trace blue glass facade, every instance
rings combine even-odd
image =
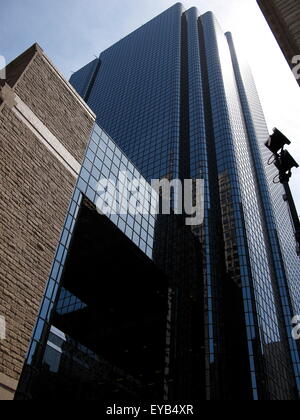
[[[124,251],[124,259],[130,258],[130,254],[126,254],[127,242],[119,243],[121,256],[113,249],[117,246],[118,236],[110,226],[104,227],[109,221],[133,246],[139,248],[138,259],[146,258],[142,269],[150,272],[138,275],[139,265],[137,260],[128,261],[137,273],[137,281],[148,296],[141,300],[140,305],[145,305],[150,293],[161,296],[166,292],[166,283],[164,277],[158,270],[151,273],[154,267],[150,264],[155,248],[155,234],[157,197],[152,195],[153,190],[136,168],[115,143],[99,126],[95,125],[87,148],[86,155],[70,205],[41,308],[18,393],[21,399],[39,399],[51,394],[53,398],[60,398],[59,393],[73,398],[79,390],[71,387],[74,380],[82,380],[77,370],[84,369],[84,375],[89,375],[92,369],[98,372],[91,382],[83,381],[78,398],[84,398],[82,393],[84,388],[91,388],[86,398],[104,398],[105,392],[96,387],[100,380],[107,386],[113,380],[113,393],[121,393],[122,385],[127,388],[123,398],[142,398],[141,389],[144,385],[128,377],[127,373],[102,357],[102,351],[93,350],[96,345],[93,341],[89,347],[81,343],[74,331],[68,335],[68,323],[64,320],[68,317],[79,317],[73,321],[87,330],[90,324],[94,332],[101,329],[93,322],[80,319],[80,314],[91,311],[94,319],[96,310],[106,305],[97,299],[109,299],[104,290],[106,281],[113,282],[114,276],[119,277],[119,288],[125,287],[126,291],[120,293],[119,299],[124,300],[125,305],[129,305],[127,293],[135,293],[130,284],[134,279],[126,277],[126,264],[122,264],[121,257]],[[112,206],[108,191],[105,198],[97,183],[103,179],[108,179],[116,184],[118,193],[117,202],[122,202],[122,195],[126,187],[125,182],[135,179],[138,183],[140,202],[139,212],[134,209],[116,214],[108,211]],[[77,274],[79,284],[91,281],[90,287],[95,291],[95,281],[99,284],[100,290],[99,297],[94,301],[79,287],[74,290]],[[165,334],[167,314],[164,312],[162,320],[162,339],[160,346],[163,364],[165,355]],[[85,239],[79,241],[79,247],[88,250],[73,257],[72,253],[76,250],[76,236],[81,228]],[[95,243],[88,248],[93,232],[97,230],[96,226],[100,220],[104,220],[99,236],[95,238]],[[90,230],[88,230],[88,217],[81,214],[85,211],[84,201],[88,202],[87,206],[93,207],[94,215],[90,214]],[[112,264],[120,265],[121,273],[109,266],[109,246],[114,253]],[[163,394],[163,381],[157,374],[161,391],[155,398]],[[116,242],[110,240],[104,245],[104,235],[108,240],[111,235],[116,235]],[[151,285],[147,290],[146,281],[147,275],[151,276]],[[161,301],[151,301],[157,312]],[[105,330],[109,315],[100,313],[106,320],[103,326]],[[70,284],[66,280],[70,268],[72,272]],[[134,313],[137,324],[142,313]],[[103,377],[103,369],[109,371],[109,375]],[[104,207],[109,216],[101,215]],[[121,316],[125,319],[128,307]],[[126,172],[126,180],[119,175]],[[136,304],[137,295],[131,305]],[[147,313],[147,324],[151,316]],[[58,380],[52,377],[56,375],[60,376]],[[117,294],[114,288],[110,293]],[[75,261],[79,264],[73,269]],[[54,391],[49,384],[58,389]],[[151,390],[146,388],[147,396]],[[94,269],[88,268],[95,263]],[[155,335],[160,332],[156,328]],[[40,373],[36,375],[37,368]],[[117,344],[122,347],[122,343]]]
[[[212,115],[220,183],[221,203],[223,215],[225,246],[227,255],[232,252],[233,244],[238,250],[234,268],[240,270],[239,281],[243,296],[249,355],[252,376],[253,398],[259,398],[259,370],[263,368],[267,374],[269,398],[281,399],[288,395],[289,386],[290,366],[285,366],[286,348],[284,344],[284,331],[278,293],[278,281],[272,271],[273,262],[268,254],[269,241],[266,237],[266,221],[264,215],[264,207],[261,202],[260,189],[265,182],[263,173],[257,174],[258,162],[253,162],[247,128],[247,121],[244,117],[241,103],[231,57],[226,38],[212,15],[208,13],[202,17],[206,47],[208,67],[215,70],[208,73],[212,110]],[[263,351],[262,361],[255,354],[254,347],[259,337]],[[266,192],[262,194],[265,203],[269,197]],[[226,191],[226,203],[221,197]],[[227,230],[225,219],[231,226]],[[256,369],[260,362],[264,366]]]
[[[273,182],[277,174],[269,163],[271,158],[270,153],[265,146],[265,140],[268,136],[268,129],[263,116],[263,112],[252,75],[248,64],[237,58],[231,34],[227,34],[228,40],[232,55],[235,72],[249,140],[249,146],[256,171],[257,185],[259,192],[269,239],[269,253],[274,266],[274,279],[277,286],[277,308],[280,308],[281,316],[287,332],[289,346],[292,356],[298,390],[300,376],[299,351],[296,343],[291,336],[290,324],[294,314],[299,312],[299,289],[298,280],[300,269],[300,261],[295,251],[297,247],[295,239],[289,211],[287,204],[283,199],[285,192],[283,186]]]
[[[172,177],[178,177],[180,110],[180,54],[181,18],[182,12],[180,4],[158,17],[101,54],[99,59],[101,64],[88,98],[89,106],[96,111],[98,124],[106,130],[140,170],[146,178],[161,178],[169,174],[170,166],[172,166]],[[75,72],[71,81],[77,89],[78,78]],[[86,81],[85,73],[80,73],[80,85],[83,77]]]
[[[237,57],[231,35],[224,34],[213,14],[209,12],[200,17],[196,8],[185,11],[182,5],[178,3],[165,12],[102,53],[99,57],[72,76],[71,83],[97,115],[97,124],[91,138],[59,246],[27,362],[27,367],[36,367],[36,363],[52,366],[53,372],[60,368],[53,350],[63,355],[65,343],[70,341],[72,345],[66,352],[66,360],[72,359],[71,348],[77,347],[81,353],[103,365],[102,353],[86,339],[84,346],[76,336],[76,331],[62,323],[60,318],[79,311],[87,311],[88,304],[72,292],[72,286],[60,281],[68,255],[74,253],[69,248],[82,204],[88,199],[90,204],[97,202],[96,185],[101,177],[117,180],[119,171],[129,171],[132,177],[139,178],[142,191],[151,188],[148,182],[156,178],[205,179],[204,224],[188,228],[179,217],[138,214],[110,215],[110,220],[151,263],[166,277],[167,290],[159,291],[167,300],[167,314],[160,310],[167,323],[159,345],[164,354],[164,365],[154,349],[155,370],[163,374],[157,380],[147,372],[147,381],[156,385],[152,394],[142,380],[138,381],[131,361],[122,356],[123,363],[134,372],[132,381],[116,368],[128,392],[140,396],[139,389],[149,395],[170,400],[190,399],[233,400],[289,400],[298,398],[300,389],[300,369],[298,346],[291,336],[291,320],[299,310],[299,261],[291,222],[281,186],[273,184],[273,169],[267,168],[268,154],[264,147],[268,132],[251,72]],[[25,369],[19,395],[34,395],[31,370]]]
[[[96,59],[91,62],[85,66],[78,72],[74,73],[72,77],[73,83],[76,87],[77,92],[83,97],[87,96],[89,92],[88,90],[90,83],[92,83],[94,75],[98,68],[99,64],[99,61],[100,60]]]

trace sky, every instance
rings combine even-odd
[[[1,0],[0,53],[9,62],[37,41],[45,52],[67,79],[77,70],[97,56],[104,50],[175,3],[171,0]],[[196,6],[201,14],[209,10],[215,13],[225,32],[232,31],[238,51],[246,58],[252,69],[270,131],[276,126],[293,142],[289,150],[300,165],[300,90],[280,49],[255,0],[183,0],[182,2],[186,8]],[[300,214],[300,168],[294,172],[291,184],[296,203]]]

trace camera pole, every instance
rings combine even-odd
[[[279,179],[280,183],[284,186],[285,194],[283,197],[284,201],[288,204],[292,221],[293,221],[296,243],[297,241],[297,255],[300,256],[300,223],[296,207],[291,191],[289,184],[289,181],[292,175],[292,168],[298,168],[299,166],[288,152],[284,150],[284,146],[292,143],[276,128],[265,145],[273,154],[274,158],[275,158],[273,162],[279,171]]]

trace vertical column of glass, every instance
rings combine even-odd
[[[217,306],[218,296],[216,285],[215,261],[214,260],[212,226],[213,221],[210,214],[211,206],[211,185],[209,176],[205,113],[205,106],[204,102],[202,66],[200,51],[198,25],[198,12],[196,8],[191,8],[186,12],[187,26],[188,73],[188,102],[189,146],[189,170],[191,179],[204,179],[205,183],[204,212],[204,223],[200,226],[196,226],[192,229],[194,234],[198,237],[201,243],[203,251],[203,279],[199,279],[198,289],[203,281],[203,286],[204,294],[203,298],[205,346],[206,350],[205,362],[206,378],[206,395],[207,399],[217,399],[219,395],[219,388],[220,381],[216,380],[218,360],[218,342],[219,333],[218,328],[219,324],[216,311]]]
[[[264,234],[259,205],[247,143],[247,138],[232,65],[228,45],[221,29],[211,13],[207,13],[202,18],[209,75],[210,92],[213,112],[213,119],[219,175],[221,177],[227,177],[231,191],[232,206],[235,228],[235,239],[237,246],[241,285],[244,300],[245,326],[247,332],[250,367],[254,399],[261,397],[258,392],[257,369],[254,353],[254,343],[260,339],[262,353],[266,352],[263,345],[267,346],[280,341],[279,329],[271,276],[265,245]]]
[[[295,341],[292,337],[291,320],[296,312],[295,306],[299,305],[299,283],[296,279],[294,269],[290,274],[288,283],[287,272],[287,266],[293,267],[299,274],[300,270],[300,263],[295,251],[296,246],[294,236],[287,209],[283,208],[283,223],[276,225],[275,213],[278,213],[272,204],[272,197],[279,204],[282,200],[283,207],[287,207],[286,206],[282,197],[284,192],[281,186],[277,187],[272,183],[275,175],[273,168],[268,169],[268,163],[270,154],[265,146],[265,143],[269,136],[268,130],[252,73],[247,63],[237,57],[232,35],[226,34],[230,48],[245,120],[249,139],[249,145],[256,171],[258,181],[257,186],[260,192],[263,209],[267,227],[267,232],[269,239],[269,251],[273,262],[278,291],[280,296],[279,306],[278,310],[282,311],[283,318],[295,373],[298,390],[300,393],[300,360],[297,345]],[[282,251],[283,244],[280,245],[278,230],[284,228],[284,237],[289,238],[288,243],[288,248],[285,253]],[[289,365],[289,356],[283,353],[283,361],[286,359],[287,368]],[[271,192],[267,180],[267,174],[268,170],[271,183]]]

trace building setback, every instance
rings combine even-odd
[[[257,0],[258,3],[285,56],[285,57],[293,71],[295,68],[295,73],[298,78],[298,82],[300,85],[300,74],[299,70],[300,54],[300,5],[298,1],[294,0]]]
[[[1,109],[3,140],[8,150],[1,159],[1,165],[15,146],[14,157],[1,172],[1,193],[8,196],[7,203],[0,214],[9,240],[1,249],[0,286],[4,297],[0,312],[7,318],[8,338],[0,341],[4,356],[0,371],[14,381],[10,395],[22,400],[62,400],[75,399],[122,402],[229,400],[297,400],[300,394],[299,348],[292,336],[292,317],[300,312],[299,261],[293,229],[282,185],[272,183],[276,173],[268,163],[270,155],[264,145],[269,135],[250,68],[237,56],[231,34],[224,34],[211,11],[200,17],[196,8],[186,10],[178,3],[104,52],[95,60],[73,75],[70,82],[88,105],[83,104],[68,84],[61,79],[37,46],[24,54],[35,57],[28,64],[22,56],[11,64],[1,97],[7,102]],[[147,212],[110,214],[99,213],[98,181],[102,178],[118,181],[121,172],[127,172],[129,179],[139,179],[140,204],[146,209],[151,179],[204,179],[204,222],[197,226],[187,226],[181,215],[161,216]],[[35,132],[34,156],[29,159],[23,150],[30,138],[28,133],[22,135],[23,126],[10,126],[10,117],[21,112],[23,124]],[[31,178],[16,189],[25,201],[16,196],[11,186],[6,187],[6,177],[14,185],[17,172],[29,176],[22,166],[27,163]],[[3,257],[14,241],[9,235],[20,238],[21,252],[15,244],[8,259]],[[31,277],[16,276],[20,264]],[[24,331],[27,337],[20,348],[18,338]],[[30,230],[38,222],[38,231],[23,232],[19,227]],[[47,187],[47,199],[42,187],[34,190],[43,181]],[[24,74],[16,86],[9,80]],[[27,354],[20,381],[19,377],[26,350]],[[38,120],[19,101],[19,97],[32,111]],[[11,217],[17,220],[14,224],[5,221]],[[9,278],[5,268],[11,263]],[[26,216],[19,220],[23,207]],[[49,167],[43,167],[50,157]]]

